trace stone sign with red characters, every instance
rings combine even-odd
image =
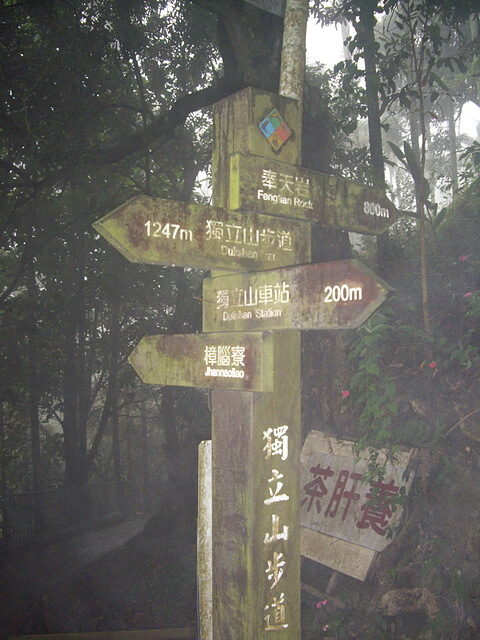
[[[300,493],[301,527],[322,534],[322,542],[329,544],[326,536],[346,542],[344,549],[347,554],[357,547],[364,547],[375,552],[383,550],[391,541],[402,512],[403,497],[408,493],[414,473],[407,473],[408,464],[413,452],[398,452],[393,461],[388,459],[386,451],[381,451],[376,461],[384,471],[383,475],[368,479],[368,452],[359,453],[354,450],[354,443],[329,437],[318,431],[311,431],[307,438],[302,453],[302,471]],[[312,540],[312,534],[305,532],[304,537]],[[324,563],[331,567],[331,559]],[[342,572],[341,566],[332,567]],[[374,553],[365,555],[373,559]]]

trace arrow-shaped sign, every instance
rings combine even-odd
[[[140,196],[129,201],[94,223],[93,227],[130,261],[139,263],[184,266],[206,269],[221,269],[233,271],[268,268],[305,263],[310,260],[310,226],[309,222],[281,219],[266,215],[249,214],[213,207]]]
[[[267,332],[258,333],[160,335],[144,337],[129,356],[130,363],[144,383],[172,386],[200,387],[247,391],[272,391],[273,361],[271,335]]]
[[[366,267],[354,260],[333,261],[259,272],[229,275],[203,280],[203,331],[235,331],[293,329],[301,330],[355,328],[361,325],[382,303],[391,287]]]
[[[253,155],[237,154],[232,155],[230,161],[229,208],[234,210],[255,211],[290,218],[302,219],[336,228],[367,234],[381,234],[399,217],[396,208],[381,189],[361,184],[289,164]]]

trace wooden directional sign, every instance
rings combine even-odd
[[[256,211],[291,218],[303,219],[333,227],[366,234],[381,234],[399,217],[396,208],[381,189],[368,186],[267,158],[236,153],[230,157],[230,172],[228,206],[232,210]]]
[[[248,214],[212,207],[139,196],[129,201],[94,223],[93,227],[130,261],[140,263],[185,266],[207,269],[218,269],[234,271],[269,268],[309,262],[310,256],[310,225],[306,222],[283,220],[270,216]]]
[[[162,335],[144,337],[130,355],[128,359],[144,383],[163,385],[214,388],[247,391],[271,391],[273,373],[271,336],[268,332],[258,333]]]
[[[328,329],[355,328],[361,325],[382,303],[391,287],[367,268],[354,260],[339,261],[298,266],[253,273],[234,274],[204,280],[203,291],[203,331],[242,331],[266,329]]]

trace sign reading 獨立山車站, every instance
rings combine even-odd
[[[284,217],[308,220],[313,223],[320,223],[328,226],[366,234],[381,234],[399,217],[396,208],[381,189],[358,183],[267,158],[236,153],[230,156],[230,176],[228,194],[228,207],[233,210],[256,211]]]
[[[271,348],[271,335],[267,332],[259,333],[242,333],[162,335],[144,337],[129,356],[129,361],[144,383],[171,386],[182,386],[226,389],[230,390],[263,392],[272,390],[272,374],[273,368]]]
[[[354,260],[311,264],[259,272],[229,275],[203,280],[203,331],[235,331],[293,329],[325,329],[354,328],[360,326],[382,303],[391,287],[368,269]]]
[[[306,438],[301,457],[302,468],[300,496],[300,515],[302,530],[302,554],[343,573],[364,580],[376,552],[382,551],[390,542],[403,512],[403,503],[413,480],[413,473],[406,472],[414,451],[398,451],[392,461],[386,450],[379,450],[376,462],[383,471],[381,475],[367,481],[372,469],[368,451],[356,451],[354,442],[336,439],[318,431],[311,431]]]
[[[268,268],[309,262],[310,256],[310,226],[308,222],[284,220],[267,215],[250,214],[213,207],[140,196],[129,201],[93,224],[94,228],[131,262],[194,267],[202,269],[221,269],[231,271]]]

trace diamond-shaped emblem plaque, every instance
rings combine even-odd
[[[260,122],[259,126],[262,132],[274,150],[278,150],[288,139],[291,136],[292,132],[277,109],[272,109],[264,119]]]

